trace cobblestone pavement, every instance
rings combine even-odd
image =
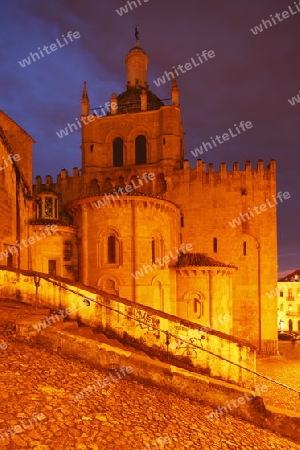
[[[279,356],[278,358],[258,359],[257,364],[257,372],[283,383],[299,391],[300,391],[300,360],[289,360]],[[273,405],[277,407],[296,411],[300,413],[300,397],[297,393],[275,384],[262,378],[257,378],[257,384],[262,383],[268,387],[268,391],[263,396],[266,404]]]
[[[76,403],[72,397],[86,387],[108,376],[108,371],[100,371],[75,361],[64,359],[56,354],[50,354],[43,349],[30,347],[13,339],[6,335],[1,335],[0,340],[6,342],[7,348],[0,351],[0,432],[5,439],[0,438],[0,449],[69,450],[149,450],[161,448],[173,450],[195,449],[223,449],[262,450],[267,449],[300,450],[300,446],[267,430],[263,430],[229,415],[210,421],[206,416],[213,410],[186,399],[178,398],[175,394],[132,381],[129,374],[115,383],[88,394]],[[158,445],[159,437],[166,439],[164,447]]]

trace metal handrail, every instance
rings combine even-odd
[[[151,325],[151,329],[152,328],[165,334],[166,338],[167,352],[168,350],[168,346],[170,342],[168,337],[172,337],[178,339],[183,343],[185,343],[193,347],[208,353],[218,358],[257,376],[267,380],[299,394],[300,396],[300,391],[289,386],[276,380],[240,365],[240,364],[233,362],[202,347],[185,340],[176,335],[173,334],[154,325]],[[143,324],[149,327],[149,324],[141,320],[135,318],[112,307],[93,299],[88,298],[83,295],[56,282],[52,280],[47,280],[56,285],[57,285],[64,289],[84,298],[84,302],[87,304],[86,299],[88,302],[92,302],[104,307],[121,315],[137,322],[140,324]]]

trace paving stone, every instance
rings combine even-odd
[[[182,398],[171,392],[133,382],[127,377],[105,390],[93,392],[77,403],[72,400],[73,395],[107,376],[107,371],[97,370],[75,361],[64,359],[56,354],[51,354],[42,348],[31,347],[11,337],[4,340],[8,343],[8,349],[0,354],[0,433],[23,421],[27,427],[4,442],[0,437],[0,450],[27,449],[34,450],[153,450],[159,448],[160,438],[169,438],[170,443],[160,447],[163,450],[255,450],[300,450],[300,445],[289,440],[230,415],[225,415],[211,422],[206,416],[212,411],[210,407]],[[46,416],[42,421],[34,420],[41,412]],[[28,418],[33,422],[31,427],[28,423]]]

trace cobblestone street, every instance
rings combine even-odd
[[[0,351],[0,383],[1,389],[0,418],[0,449],[28,448],[38,450],[82,450],[86,449],[99,450],[148,450],[163,448],[172,450],[187,449],[211,449],[259,449],[300,450],[300,445],[229,415],[210,421],[206,416],[213,410],[188,400],[179,398],[173,393],[165,392],[154,387],[146,386],[130,380],[130,373],[115,383],[87,395],[76,403],[72,397],[87,387],[108,376],[108,372],[94,369],[78,362],[64,359],[56,354],[51,354],[42,349],[34,348],[3,335],[0,341],[7,343],[7,348]],[[158,445],[160,437],[165,439],[164,447]]]
[[[260,373],[300,391],[300,359],[288,360],[282,357],[277,357],[279,358],[258,359],[257,364],[257,371]],[[258,378],[268,387],[268,391],[264,395],[265,403],[273,406],[298,412],[300,411],[300,395],[288,389],[275,384],[265,379]]]

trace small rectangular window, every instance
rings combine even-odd
[[[247,244],[245,240],[243,243],[243,255],[246,256],[247,252]]]
[[[284,295],[283,290],[280,290],[280,297],[283,297]]]

